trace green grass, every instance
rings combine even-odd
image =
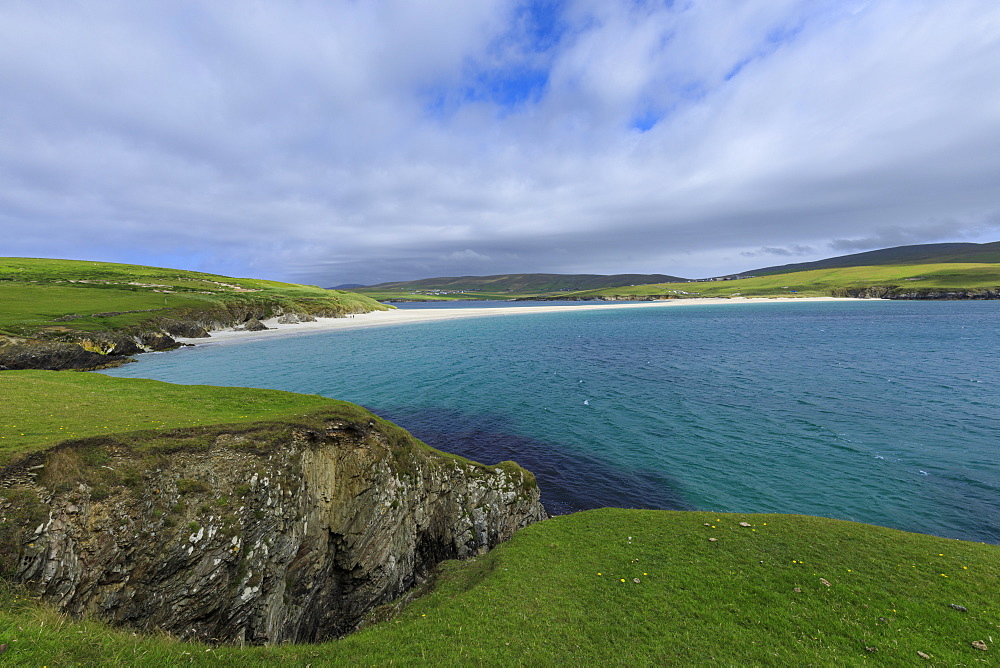
[[[547,291],[539,289],[492,292],[481,290],[459,294],[439,295],[425,294],[426,290],[411,295],[413,288],[366,288],[358,291],[377,300],[405,299],[446,301],[463,299],[504,300],[519,298],[534,298],[567,299],[609,296],[672,296],[680,298],[705,297],[805,297],[830,296],[834,290],[879,285],[897,285],[904,289],[971,289],[1000,287],[1000,264],[980,263],[940,263],[936,264],[886,265],[820,269],[726,281],[669,283],[660,283],[574,291]]]
[[[1000,264],[950,264],[892,265],[822,269],[728,281],[655,284],[573,293],[566,296],[647,295],[676,295],[680,297],[729,297],[733,296],[756,297],[796,297],[829,296],[834,289],[853,288],[875,285],[897,285],[905,289],[961,289],[994,288],[1000,286]]]
[[[608,275],[586,274],[553,274],[533,273],[529,274],[508,274],[484,276],[438,277],[411,281],[389,282],[357,289],[359,292],[388,291],[403,293],[411,291],[424,292],[436,290],[449,291],[470,291],[474,293],[505,295],[510,293],[525,294],[537,294],[600,288],[683,279],[661,274],[626,274]]]
[[[750,515],[604,509],[555,518],[520,531],[513,540],[478,560],[445,563],[433,591],[410,604],[400,615],[338,641],[315,645],[249,648],[213,647],[114,630],[95,622],[68,621],[11,590],[0,596],[0,635],[11,647],[4,660],[23,665],[242,665],[583,665],[917,665],[923,651],[935,665],[991,665],[1000,639],[1000,548],[818,518],[783,515]],[[987,652],[971,647],[976,640],[987,642]],[[963,605],[968,612],[955,611],[949,604]]]
[[[3,406],[0,422],[0,466],[28,454],[68,439],[151,430],[163,430],[208,425],[292,419],[323,408],[337,407],[343,410],[354,405],[318,396],[248,388],[177,385],[149,380],[116,378],[93,373],[76,373],[26,370],[0,372],[0,402]]]
[[[10,665],[228,665],[233,666],[312,665],[910,665],[924,652],[938,665],[969,665],[991,661],[1000,640],[1000,547],[908,533],[860,524],[811,517],[604,509],[560,517],[528,527],[487,556],[463,562],[445,562],[435,583],[393,618],[386,609],[376,614],[382,621],[342,640],[316,645],[260,647],[214,647],[108,627],[95,620],[70,620],[0,581],[0,642],[9,645],[1,660]],[[162,382],[60,372],[19,371],[0,373],[0,395],[4,406],[2,459],[4,463],[72,437],[112,434],[138,447],[148,436],[184,426],[183,434],[193,434],[219,423],[308,424],[312,416],[332,413],[372,420],[364,408],[320,397],[254,389],[171,385]],[[984,640],[992,649],[982,653],[971,642]]]
[[[132,265],[65,260],[18,258],[0,258],[0,332],[16,335],[31,335],[45,329],[95,331],[122,329],[140,324],[156,316],[184,317],[193,313],[250,305],[312,312],[329,311],[356,313],[385,308],[369,298],[353,293],[310,286],[255,279],[233,278],[197,272]],[[53,320],[68,315],[88,316],[59,323]],[[127,311],[119,315],[97,316],[92,315]]]
[[[386,289],[367,288],[358,290],[359,294],[381,301],[463,301],[467,300],[476,301],[487,301],[508,300],[527,297],[546,297],[553,293],[536,291],[511,293],[505,292],[495,292],[477,291],[458,294],[444,294],[440,295],[422,292],[415,292],[409,289]]]

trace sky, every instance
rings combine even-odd
[[[1000,241],[1000,3],[995,0],[285,0],[4,0],[0,5],[0,256],[82,259],[155,265],[322,285],[509,273],[663,273],[693,279],[904,244]]]

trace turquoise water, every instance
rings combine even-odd
[[[174,382],[263,387],[326,395],[359,403],[405,427],[431,445],[488,463],[512,458],[536,473],[550,513],[606,506],[800,513],[854,520],[949,537],[1000,543],[1000,302],[855,302],[697,305],[501,316],[216,344],[151,355],[108,374],[152,378]]]

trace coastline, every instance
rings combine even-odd
[[[279,324],[276,317],[262,322],[270,329],[259,331],[216,330],[211,332],[209,338],[194,338],[174,337],[179,343],[201,345],[243,342],[279,336],[302,335],[352,329],[403,325],[459,319],[528,314],[613,309],[667,307],[671,308],[689,305],[847,301],[872,301],[849,297],[807,297],[747,298],[738,297],[734,298],[702,298],[633,302],[604,302],[592,304],[512,307],[481,307],[422,309],[396,309],[388,311],[376,311],[339,318],[319,318],[314,322],[306,322],[294,324]]]

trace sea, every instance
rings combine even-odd
[[[536,474],[547,510],[554,515],[601,507],[792,513],[851,520],[946,537],[1000,544],[1000,301],[858,301],[695,304],[494,316],[206,344],[165,353],[141,355],[139,362],[102,373],[190,384],[261,387],[322,395],[358,403],[404,427],[431,446],[489,464],[512,459]],[[401,308],[441,308],[401,303]]]

